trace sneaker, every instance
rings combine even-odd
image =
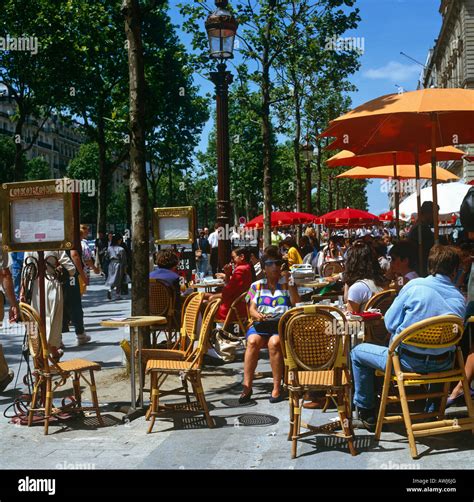
[[[91,341],[91,336],[84,334],[79,334],[81,335],[76,335],[77,337],[77,345],[80,346],[86,344]]]
[[[375,409],[366,409],[357,407],[358,417],[360,421],[364,427],[366,429],[370,432],[375,432],[376,424]]]
[[[8,375],[1,381],[0,382],[0,392],[3,392],[14,378],[14,371],[11,369],[8,370]]]

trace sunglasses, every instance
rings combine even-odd
[[[268,260],[264,262],[265,267],[266,266],[270,266],[275,265],[280,266],[284,263],[283,262],[282,260]]]

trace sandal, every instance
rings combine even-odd
[[[250,389],[250,391],[246,392],[248,393],[242,392],[239,398],[239,404],[244,404],[250,402],[253,391]]]
[[[275,397],[272,395],[270,395],[269,402],[273,404],[281,402],[284,398],[283,395],[283,391],[281,387],[280,390],[279,395]]]
[[[461,392],[454,398],[448,398],[446,404],[446,408],[448,408],[452,406],[460,399],[464,397],[464,392],[462,389]],[[474,390],[470,388],[470,392],[471,398],[474,398]]]

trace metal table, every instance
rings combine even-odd
[[[130,345],[131,349],[130,360],[131,390],[131,404],[126,414],[127,420],[133,420],[144,413],[143,392],[143,375],[142,371],[141,342],[138,328],[143,327],[150,327],[167,323],[166,317],[160,316],[136,316],[127,318],[107,319],[100,322],[101,326],[117,328],[126,327],[130,328]],[[139,358],[138,362],[139,382],[139,406],[137,409],[135,372],[135,337],[137,338],[138,344],[138,354]]]

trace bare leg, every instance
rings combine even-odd
[[[474,377],[474,352],[471,352],[468,356],[465,363],[465,371],[469,387]],[[460,395],[462,391],[462,382],[459,382],[456,386],[451,392],[450,399],[454,399]]]
[[[269,338],[268,344],[269,354],[273,377],[273,384],[272,397],[278,397],[280,394],[280,388],[281,386],[284,368],[283,356],[281,350],[280,341],[279,336],[274,335]]]
[[[258,363],[259,353],[261,348],[265,347],[265,340],[262,336],[255,334],[248,336],[247,344],[244,361],[244,382],[243,380],[244,392],[246,393],[252,389],[252,385],[254,376],[254,373]]]

